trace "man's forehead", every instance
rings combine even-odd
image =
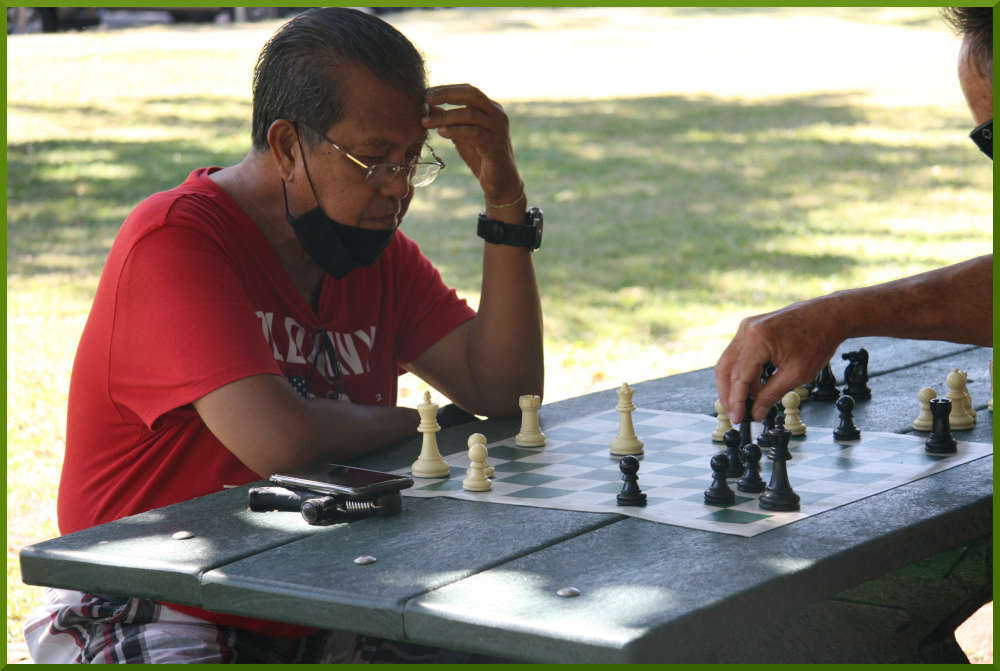
[[[364,137],[357,143],[359,147],[379,151],[388,151],[403,146],[407,148],[412,148],[421,146],[427,141],[428,135],[425,130],[413,139],[407,142],[401,142],[377,135],[373,135]]]

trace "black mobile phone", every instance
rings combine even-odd
[[[270,476],[270,481],[285,486],[301,488],[329,495],[345,495],[351,497],[369,497],[388,492],[398,491],[410,487],[414,484],[411,478],[404,476],[361,468],[332,464],[326,464],[319,466],[286,473],[275,473]]]

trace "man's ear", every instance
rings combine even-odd
[[[293,182],[295,174],[301,159],[301,146],[298,140],[298,135],[294,124],[284,119],[277,119],[269,127],[267,137],[269,152],[276,165],[281,176],[286,182]]]

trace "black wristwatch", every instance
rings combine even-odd
[[[512,224],[488,218],[485,213],[479,213],[477,231],[479,236],[489,243],[525,247],[532,251],[537,250],[541,244],[543,229],[543,211],[535,206],[526,211],[524,224]]]

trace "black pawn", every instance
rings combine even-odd
[[[723,441],[726,447],[726,454],[728,462],[726,474],[727,477],[739,477],[743,472],[743,465],[740,453],[741,445],[740,432],[734,428],[729,430],[724,434]]]
[[[726,477],[726,472],[729,466],[729,460],[725,453],[720,453],[713,456],[710,463],[713,474],[713,479],[709,488],[704,491],[704,499],[706,504],[720,505],[731,504],[735,502],[735,494],[729,486]]]
[[[831,364],[828,362],[824,368],[820,371],[815,380],[814,385],[809,397],[810,399],[831,401],[835,400],[839,397],[840,393],[836,386],[837,382],[833,372]]]
[[[860,439],[860,432],[854,424],[853,417],[854,399],[848,395],[843,395],[836,403],[836,407],[839,413],[839,423],[833,434],[834,439],[838,441],[851,441]]]
[[[769,447],[773,446],[773,442],[771,434],[775,424],[775,419],[778,413],[778,403],[769,409],[762,422],[763,427],[762,431],[757,440],[758,445],[762,447]]]
[[[737,482],[737,487],[741,492],[758,493],[764,491],[766,486],[760,475],[760,462],[762,455],[760,448],[755,443],[751,443],[743,447],[744,460],[746,465],[744,474]]]
[[[639,460],[635,457],[630,455],[622,458],[620,462],[619,467],[623,475],[623,485],[621,490],[617,497],[617,504],[621,506],[645,506],[647,501],[646,494],[641,491],[638,485],[638,480],[637,473],[639,469]]]
[[[763,367],[761,376],[760,381],[761,386],[765,385],[771,376],[775,373],[777,369],[771,361],[768,361]]]
[[[783,430],[785,429],[785,417],[783,411],[776,416],[775,420],[775,424],[774,428],[779,428]],[[792,460],[792,454],[788,448],[788,444],[786,441],[784,448],[784,456],[785,460]]]
[[[753,403],[753,397],[747,397],[745,404],[745,410],[743,418],[740,425],[740,448],[752,442],[752,430],[751,423],[752,421],[751,410]]]
[[[846,383],[844,393],[856,400],[871,400],[871,389],[866,386],[869,378],[868,371],[869,354],[866,349],[862,348],[857,351],[842,353],[842,359],[849,361],[844,373],[844,379]]]
[[[925,444],[927,452],[935,454],[948,454],[957,452],[957,443],[951,434],[949,417],[952,409],[951,399],[945,398],[935,398],[930,400],[930,411],[932,415],[932,427],[930,436]]]
[[[782,426],[773,431],[775,446],[769,455],[773,462],[771,477],[766,489],[757,501],[761,508],[774,511],[796,511],[800,509],[799,497],[792,489],[788,477],[786,457],[791,432]]]

